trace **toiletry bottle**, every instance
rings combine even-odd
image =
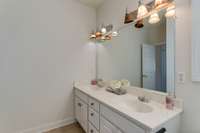
[[[166,108],[172,110],[173,110],[174,106],[174,96],[169,93],[168,97],[167,95],[166,98]]]

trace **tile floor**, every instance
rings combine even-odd
[[[45,133],[85,133],[81,127],[80,128],[79,124],[75,123],[67,126],[52,130],[48,132]]]

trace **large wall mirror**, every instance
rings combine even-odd
[[[118,31],[119,35],[111,40],[105,42],[97,43],[97,74],[99,78],[106,80],[118,80],[125,79],[129,80],[132,86],[134,86],[154,90],[169,93],[174,93],[175,85],[175,51],[175,19],[171,18],[166,18],[161,11],[160,16],[163,16],[160,22],[155,24],[149,24],[148,19],[144,20],[144,27],[139,29],[134,27],[134,23],[125,25]]]

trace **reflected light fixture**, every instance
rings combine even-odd
[[[137,18],[141,18],[148,14],[148,11],[146,7],[141,1],[142,0],[139,0],[139,4],[138,9]]]
[[[166,9],[166,14],[165,15],[167,18],[172,17],[176,16],[175,15],[175,5],[174,4],[170,6]]]
[[[101,33],[104,34],[107,32],[106,28],[104,26],[101,30]]]
[[[150,17],[148,22],[151,24],[154,24],[159,22],[160,20],[158,13],[156,12],[157,13],[153,13]]]
[[[107,30],[106,27],[103,25],[102,24],[101,33],[104,34],[108,31]]]
[[[118,36],[118,32],[117,31],[113,31],[112,34],[113,38],[114,37]]]
[[[90,37],[90,39],[95,39],[96,37],[96,35],[95,34],[91,34]]]
[[[135,25],[135,27],[139,29],[139,28],[143,28],[144,27],[143,20],[142,18],[141,20],[137,21]]]
[[[92,33],[90,35],[90,39],[95,39],[96,37],[95,32],[93,30]]]
[[[104,26],[103,24],[100,29],[98,27],[95,33],[93,30],[89,37],[90,40],[94,40],[102,42],[109,40],[110,40],[114,37],[118,36],[120,34],[115,30],[113,30],[114,28],[112,24],[111,24]]]

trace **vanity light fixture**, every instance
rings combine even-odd
[[[155,6],[156,8],[162,6],[168,2],[168,0],[155,0]]]
[[[131,23],[130,17],[134,23],[136,28],[142,28],[144,25],[143,20],[146,18],[150,17],[149,19],[149,23],[154,24],[160,21],[159,15],[158,14],[159,12],[164,10],[166,11],[165,16],[168,17],[174,17],[175,15],[175,7],[174,0],[154,0],[146,4],[142,3],[142,0],[139,0],[139,4],[138,9],[128,13],[127,12],[126,10],[126,15],[124,23],[125,24]],[[129,19],[127,19],[128,17],[126,16],[129,16]]]
[[[159,16],[157,12],[153,13],[150,17],[148,22],[151,24],[155,24],[159,22],[160,20]]]
[[[175,12],[175,5],[173,4],[166,9],[166,14],[165,15],[167,18],[172,17],[174,17],[176,13]]]
[[[131,16],[128,12],[128,8],[126,8],[126,12],[125,17],[124,24],[127,24],[133,22],[133,20]]]
[[[138,7],[137,18],[142,18],[149,13],[148,12],[148,11],[146,7],[141,1],[142,0],[139,0],[138,4],[139,3]]]

